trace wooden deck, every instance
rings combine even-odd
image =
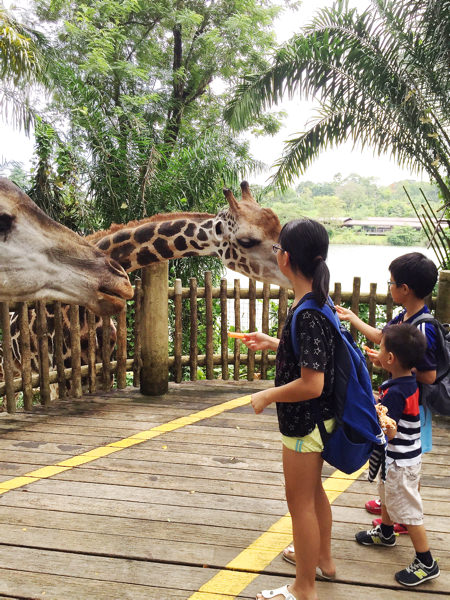
[[[59,404],[45,411],[37,407],[33,414],[0,415],[0,598],[76,600],[222,600],[254,598],[257,591],[289,583],[295,568],[281,559],[280,552],[291,536],[284,495],[279,436],[274,408],[256,417],[243,396],[268,384],[264,382],[200,382],[171,385],[167,396],[150,400],[132,389]],[[408,536],[400,536],[395,548],[363,548],[354,541],[355,531],[370,526],[371,517],[363,508],[365,500],[376,495],[376,485],[367,483],[365,473],[357,480],[329,479],[334,470],[327,467],[323,476],[333,502],[333,544],[338,570],[337,582],[318,582],[320,600],[438,599],[450,597],[450,527],[449,424],[446,420],[434,426],[434,452],[424,457],[422,487],[428,532],[433,552],[440,558],[441,577],[414,590],[399,587],[392,574],[412,561],[413,553]]]

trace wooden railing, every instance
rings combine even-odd
[[[246,378],[250,381],[256,377],[266,379],[276,357],[268,351],[254,353],[237,340],[231,344],[226,332],[230,327],[240,331],[242,301],[248,301],[247,331],[256,329],[279,336],[285,321],[289,302],[293,297],[292,291],[269,286],[257,287],[255,281],[249,280],[249,288],[241,288],[239,280],[235,280],[233,287],[228,287],[225,278],[216,289],[212,286],[210,273],[205,273],[205,287],[198,287],[196,279],[191,279],[189,287],[183,288],[178,279],[172,289],[157,284],[144,273],[142,281],[136,280],[134,300],[127,305],[134,313],[134,319],[128,321],[125,310],[114,318],[113,326],[108,318],[99,327],[98,318],[86,311],[87,317],[80,326],[78,306],[63,307],[58,303],[50,304],[54,309],[54,320],[46,321],[44,302],[38,302],[33,306],[36,313],[36,326],[30,339],[29,306],[23,303],[11,305],[0,303],[0,331],[2,338],[3,379],[0,383],[0,397],[4,397],[3,408],[10,412],[16,412],[18,400],[25,410],[30,410],[37,390],[41,404],[50,404],[55,383],[58,398],[79,397],[84,393],[94,393],[98,390],[124,389],[128,381],[142,390],[153,395],[163,392],[169,378],[178,383],[184,379],[197,380],[200,368],[205,379],[220,378],[224,380]],[[351,292],[343,292],[338,282],[330,294],[335,303],[345,303],[358,315],[363,304],[369,306],[365,317],[370,325],[376,326],[392,318],[393,304],[391,294],[378,294],[376,284],[371,284],[369,293],[360,293],[360,278],[355,276]],[[450,271],[441,272],[437,299],[428,299],[429,306],[443,322],[450,320]],[[12,347],[9,324],[11,311],[19,312],[20,335]],[[112,354],[108,343],[97,348],[100,328],[102,340],[111,340],[111,331],[115,331],[116,341]],[[70,327],[63,328],[62,311],[68,312]],[[70,348],[70,366],[64,363],[64,348]],[[204,352],[199,353],[199,333],[204,339]],[[384,306],[383,316],[377,318],[377,309]],[[187,330],[183,332],[183,318],[185,322],[189,314]],[[152,299],[148,294],[153,294],[156,286],[159,296]],[[204,316],[204,323],[199,322],[199,312]],[[22,360],[17,364],[17,350]],[[170,343],[172,350],[170,356],[167,349]],[[21,376],[13,377],[18,369]],[[257,306],[261,312],[257,318]],[[183,353],[183,333],[185,340]]]

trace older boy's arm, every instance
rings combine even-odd
[[[416,370],[416,380],[421,383],[426,384],[432,384],[435,382],[436,378],[436,370],[422,371],[420,371]]]
[[[377,344],[380,344],[382,335],[382,331],[371,326],[366,323],[359,318],[354,312],[339,305],[335,305],[336,312],[340,320],[347,321],[357,329],[369,340]]]

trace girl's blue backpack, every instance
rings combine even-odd
[[[312,309],[322,313],[330,322],[336,330],[335,368],[334,394],[336,426],[332,433],[328,434],[321,418],[317,419],[320,432],[324,446],[322,456],[326,462],[343,472],[349,474],[358,470],[366,463],[375,448],[386,444],[385,438],[378,421],[369,373],[362,353],[347,330],[341,326],[339,319],[335,312],[331,297],[322,308],[312,299],[305,300],[294,312],[291,324],[291,337],[295,355],[299,356],[295,324],[299,313],[306,309]]]

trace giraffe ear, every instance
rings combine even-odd
[[[249,183],[246,181],[242,181],[240,185],[242,194],[242,200],[246,200],[247,201],[256,203],[256,201],[251,193]]]
[[[229,204],[232,213],[237,214],[239,210],[239,206],[238,202],[230,189],[223,189],[223,192]]]

